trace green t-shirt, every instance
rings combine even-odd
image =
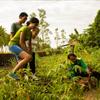
[[[11,28],[11,33],[13,33],[12,36],[14,36],[18,30],[22,27],[22,25],[16,22],[17,23],[12,23]]]
[[[74,71],[73,69],[76,69],[73,67],[78,66],[80,67],[82,72],[86,73],[86,71],[88,67],[86,63],[81,59],[77,59],[74,63],[71,63],[69,67]]]
[[[29,40],[30,39],[32,34],[31,35],[31,30],[26,26],[24,26],[20,28],[14,36],[9,42],[8,45],[10,46],[15,45],[19,45],[20,35],[20,34],[22,31],[25,35],[25,41]]]

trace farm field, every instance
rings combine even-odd
[[[13,80],[7,77],[8,72],[9,74],[10,69],[0,69],[0,100],[100,100],[100,89],[99,87],[95,87],[95,89],[91,88],[90,90],[85,90],[78,84],[73,80],[67,80],[67,75],[66,77],[67,72],[66,67],[66,55],[65,53],[63,54],[59,54],[51,56],[41,57],[36,57],[36,75],[38,78],[38,80],[34,80],[31,78],[31,74],[29,70],[29,68],[25,69],[26,72],[28,77],[27,79],[21,75],[19,73],[21,73],[21,71],[18,72],[19,75],[20,76],[20,80],[16,81],[17,80]]]

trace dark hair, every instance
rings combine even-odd
[[[26,23],[27,27],[30,23],[28,20]]]
[[[39,22],[38,18],[34,17],[30,18],[29,22],[35,23],[39,24]]]
[[[68,53],[68,59],[70,59],[70,56],[77,57],[74,53],[70,53],[69,55]]]
[[[22,17],[27,16],[28,18],[28,14],[25,12],[21,12],[19,16],[20,17]]]

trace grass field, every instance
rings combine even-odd
[[[99,88],[91,89],[88,91],[84,91],[84,90],[80,85],[76,83],[72,80],[67,80],[67,75],[66,77],[67,72],[66,67],[66,54],[57,54],[59,55],[55,55],[43,57],[36,57],[36,75],[38,78],[38,80],[33,80],[31,77],[30,69],[28,68],[25,70],[27,74],[28,78],[29,79],[25,79],[22,75],[21,77],[20,72],[18,72],[19,77],[20,75],[20,79],[19,81],[13,80],[7,77],[6,75],[9,73],[10,69],[9,70],[0,68],[0,100],[100,100],[100,90]]]

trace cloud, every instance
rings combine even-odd
[[[92,0],[87,0],[89,1],[83,0],[5,0],[7,1],[3,0],[5,1],[0,1],[0,5],[1,9],[0,10],[0,24],[7,28],[7,32],[8,30],[9,32],[11,23],[18,20],[18,16],[20,12],[25,11],[29,14],[32,14],[30,13],[34,12],[38,13],[38,8],[42,8],[46,10],[47,16],[46,20],[47,20],[50,25],[50,28],[53,29],[57,27],[61,29],[62,28],[66,30],[69,35],[73,30],[75,28],[80,28],[78,29],[82,31],[82,29],[86,27],[93,19],[97,12],[97,11],[100,7],[100,1]]]

